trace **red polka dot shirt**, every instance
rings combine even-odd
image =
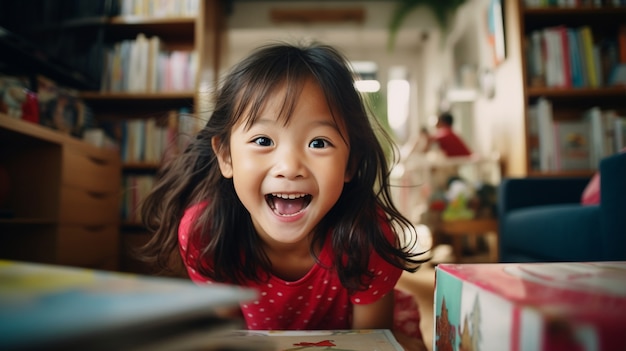
[[[260,283],[250,281],[243,285],[258,289],[259,296],[257,300],[241,303],[241,309],[249,330],[304,330],[327,329],[351,329],[353,304],[371,304],[394,289],[402,271],[387,262],[374,252],[370,258],[370,271],[375,274],[367,290],[350,295],[342,285],[334,269],[330,269],[333,255],[328,239],[319,256],[320,263],[314,265],[304,277],[295,281],[287,281],[271,275],[269,281]],[[199,252],[198,247],[188,246],[188,235],[195,217],[202,209],[203,205],[195,205],[186,211],[179,226],[179,242],[182,256],[190,278],[197,283],[211,283],[211,280],[198,272],[194,258]],[[384,226],[387,238],[392,238],[393,234],[388,226]]]

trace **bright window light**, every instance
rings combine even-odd
[[[352,69],[356,72],[360,74],[376,74],[378,70],[378,66],[376,62],[370,61],[352,61],[351,63]]]
[[[363,92],[369,93],[376,92],[380,90],[380,83],[376,80],[358,80],[354,82],[355,86],[355,87],[358,91]]]
[[[408,118],[409,110],[410,84],[407,80],[394,79],[389,81],[387,86],[388,116],[389,125],[394,129],[399,129],[404,127]]]

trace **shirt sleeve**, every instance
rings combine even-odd
[[[201,213],[202,210],[206,207],[206,203],[202,203],[191,206],[187,209],[181,219],[178,230],[178,237],[180,252],[183,261],[189,276],[191,280],[197,283],[210,283],[212,281],[198,272],[197,267],[197,261],[194,259],[199,255],[199,251],[198,247],[189,241],[191,235],[197,218]]]
[[[369,267],[369,271],[374,274],[367,290],[357,292],[351,296],[351,301],[355,304],[369,304],[375,302],[394,289],[402,273],[402,269],[398,268],[386,261],[375,252],[373,252],[370,258]],[[383,218],[381,222],[384,234],[391,243],[395,243],[395,234],[391,229],[389,223]]]

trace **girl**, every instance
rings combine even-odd
[[[154,234],[143,250],[144,258],[167,266],[173,256],[180,254],[189,276],[194,282],[222,282],[256,288],[259,292],[259,300],[240,305],[249,329],[392,329],[394,320],[394,287],[403,270],[415,271],[421,262],[412,251],[413,242],[403,246],[400,234],[414,227],[392,204],[388,181],[389,169],[384,151],[371,124],[345,58],[333,48],[323,45],[297,46],[286,44],[275,44],[258,49],[232,69],[217,94],[215,109],[208,122],[182,154],[165,165],[151,194],[146,198],[142,208],[144,223]],[[420,338],[419,328],[413,325],[416,338]]]

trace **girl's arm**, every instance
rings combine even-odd
[[[353,318],[352,329],[392,329],[393,325],[394,311],[394,292],[392,290],[380,299],[370,304],[353,304]]]
[[[399,331],[393,331],[394,317],[394,291],[392,290],[380,299],[370,304],[359,305],[355,304],[353,307],[353,318],[352,329],[391,329],[396,339],[405,350],[410,351],[428,351],[422,340],[410,337]]]

